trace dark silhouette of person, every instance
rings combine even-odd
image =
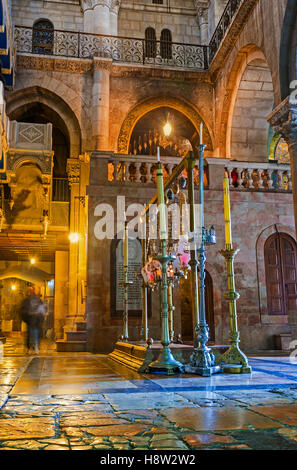
[[[40,298],[36,293],[36,288],[32,287],[29,291],[28,295],[22,303],[21,308],[21,314],[22,320],[26,323],[28,327],[26,344],[27,342],[28,353],[33,352],[39,354],[40,331],[43,323],[46,312],[46,308]]]

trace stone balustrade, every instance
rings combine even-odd
[[[242,162],[230,161],[226,166],[226,172],[229,178],[231,190],[246,191],[267,191],[290,192],[292,191],[291,170],[289,165],[279,165],[276,163],[258,163]]]
[[[221,189],[224,175],[228,175],[230,182],[230,189],[234,191],[260,191],[285,192],[289,193],[292,191],[291,172],[289,165],[280,165],[268,161],[264,163],[250,162],[243,162],[233,161],[226,159],[208,157],[205,159],[204,174],[204,181],[205,189]],[[103,158],[107,165],[106,173],[108,182],[113,184],[138,183],[149,185],[155,184],[155,180],[157,164],[156,157],[152,156],[140,155],[135,156],[114,154],[100,154],[99,161]],[[165,181],[172,173],[175,168],[180,162],[182,158],[174,157],[161,157],[163,165],[164,177]],[[194,178],[195,186],[199,186],[199,168],[197,164],[194,169]],[[186,178],[186,170],[180,174]]]
[[[108,181],[121,182],[148,183],[154,183],[157,166],[157,161],[156,157],[146,156],[134,156],[136,157],[125,155],[114,155],[110,160],[108,166]],[[164,166],[164,170],[165,178],[170,175],[177,164],[179,163],[180,159],[170,157],[166,159],[166,163]]]

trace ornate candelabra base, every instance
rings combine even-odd
[[[149,365],[149,371],[153,373],[162,373],[168,375],[173,375],[177,373],[182,373],[184,369],[183,364],[176,360],[173,356],[169,347],[170,346],[163,345],[163,348],[157,360]]]
[[[207,347],[205,343],[208,341],[209,333],[209,329],[207,325],[202,325],[197,328],[197,332],[198,340],[201,345],[200,347],[194,349],[194,351],[190,358],[190,362],[185,367],[185,372],[188,373],[199,375],[206,377],[208,377],[214,374],[221,372],[221,367],[217,363],[214,355],[209,347]]]
[[[235,290],[234,271],[234,259],[239,250],[234,250],[231,245],[227,245],[225,250],[220,251],[220,254],[226,259],[227,271],[228,289],[224,296],[225,299],[229,301],[230,323],[230,332],[229,337],[231,346],[218,360],[218,362],[221,366],[224,373],[240,374],[243,373],[252,373],[252,368],[248,365],[248,360],[246,356],[239,347],[240,337],[237,325],[237,317],[236,302],[240,296]]]
[[[233,343],[227,351],[220,357],[218,361],[221,365],[223,373],[239,374],[248,373],[252,373],[252,368],[248,364],[248,360],[245,354],[239,348],[238,344]]]
[[[175,259],[173,256],[166,254],[166,249],[165,240],[162,240],[162,249],[163,255],[156,258],[161,262],[162,266],[162,305],[161,314],[162,332],[162,336],[161,343],[163,347],[156,361],[152,362],[148,367],[149,372],[156,373],[161,373],[165,374],[170,375],[183,372],[184,368],[183,364],[175,360],[173,356],[169,347],[170,341],[168,321],[168,310],[167,275],[167,265],[169,261]]]

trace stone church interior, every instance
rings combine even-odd
[[[40,355],[47,357],[107,357],[116,365],[138,373],[171,375],[184,373],[213,378],[219,372],[248,377],[257,366],[256,357],[288,359],[297,338],[297,173],[296,88],[297,0],[0,0],[0,338],[5,358],[26,357],[28,326],[21,313],[24,300],[32,288],[47,309],[40,334]],[[187,227],[181,239],[171,234],[175,209]],[[155,221],[155,238],[150,230]]]

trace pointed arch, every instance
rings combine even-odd
[[[204,123],[203,140],[209,151],[213,150],[213,140],[210,128],[201,114],[193,105],[179,98],[168,96],[156,97],[148,99],[139,103],[134,107],[130,111],[124,120],[121,127],[118,139],[118,153],[123,154],[128,154],[130,138],[133,130],[140,118],[149,112],[160,107],[170,107],[184,114],[192,123],[196,130],[198,135],[200,134],[200,124]]]
[[[231,149],[231,141],[232,125],[234,114],[234,110],[239,89],[242,78],[248,66],[254,61],[260,60],[265,62],[267,65],[266,57],[260,48],[252,43],[242,48],[239,52],[235,60],[230,74],[228,78],[227,83],[224,100],[223,99],[220,126],[220,131],[219,140],[220,154],[222,158],[231,158],[232,154]]]
[[[79,123],[74,113],[67,103],[60,97],[51,91],[37,86],[36,86],[18,90],[7,97],[7,115],[12,120],[18,120],[18,116],[35,103],[40,103],[55,113],[67,131],[70,143],[70,157],[77,157],[81,151],[81,131]]]

